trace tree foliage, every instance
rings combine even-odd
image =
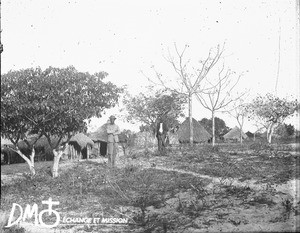
[[[225,135],[228,131],[229,133],[230,128],[227,126],[226,125],[225,121],[217,117],[215,117],[215,135],[218,137]],[[212,133],[212,119],[202,118],[199,122],[211,135]]]
[[[49,67],[43,71],[41,68],[31,68],[23,70],[14,71],[10,71],[1,77],[1,136],[8,138],[16,145],[20,139],[26,140],[29,133],[38,134],[40,138],[43,134],[47,138],[50,146],[54,149],[58,147],[62,139],[67,136],[70,137],[72,133],[86,130],[86,120],[93,116],[101,116],[101,113],[104,109],[112,107],[116,104],[122,89],[117,87],[113,83],[103,81],[107,74],[103,72],[92,74],[79,72],[72,66],[65,68],[59,68]],[[60,138],[55,145],[50,142],[53,136]]]
[[[282,124],[275,128],[274,133],[278,136],[282,138],[287,138],[293,136],[295,136],[295,128],[294,126],[290,124],[284,124],[286,123]]]
[[[170,128],[174,127],[178,124],[177,117],[183,117],[183,113],[185,100],[181,98],[179,94],[175,92],[168,92],[160,90],[153,94],[149,93],[148,94],[140,93],[135,96],[130,96],[129,94],[125,97],[123,101],[125,105],[128,112],[127,119],[132,122],[134,121],[138,121],[144,124],[142,128],[145,129],[150,127],[153,131],[156,121],[162,117],[168,124]]]
[[[254,99],[248,106],[249,118],[254,120],[264,126],[267,130],[267,136],[268,142],[271,142],[271,138],[275,127],[283,123],[285,119],[292,115],[297,111],[299,104],[297,100],[290,101],[284,98],[280,98],[269,93],[264,96],[259,96]]]
[[[15,71],[11,71],[2,76],[1,89],[1,134],[6,137],[16,139],[29,132],[42,133],[46,135],[61,136],[71,132],[81,131],[85,129],[86,125],[84,120],[94,116],[101,116],[101,113],[104,109],[112,107],[116,104],[121,89],[109,82],[105,83],[103,80],[107,74],[102,72],[91,75],[87,73],[78,72],[74,67],[60,68],[50,67],[43,71],[40,68]]]

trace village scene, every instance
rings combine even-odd
[[[103,21],[116,10],[115,4],[102,1],[49,1],[25,0],[29,5],[1,0],[1,186],[0,233],[31,233],[138,232],[153,233],[242,232],[300,232],[300,154],[299,53],[293,52],[298,40],[285,37],[283,26],[294,25],[291,36],[299,36],[300,4],[298,0],[267,3],[263,0],[252,3],[235,4],[221,1],[213,3],[192,1],[185,4],[181,1],[148,4],[135,1],[126,4],[116,1],[119,7],[114,19]],[[36,45],[26,45],[24,49],[36,47],[36,51],[18,60],[14,47],[23,46],[15,40],[13,46],[9,39],[13,37],[8,25],[28,27],[28,40],[35,38]],[[203,47],[198,47],[190,37],[202,38],[202,32],[189,31],[185,26],[202,18],[207,26],[215,9],[220,13],[205,33],[217,33],[219,39],[203,40]],[[230,42],[235,37],[220,31],[219,20],[227,30],[232,27],[232,19],[240,29],[260,30],[259,39],[244,37],[241,32],[236,41],[244,40],[244,45]],[[67,39],[53,40],[55,46],[65,43],[60,52],[50,52],[55,48],[43,48],[46,25],[57,27]],[[63,26],[91,22],[98,19],[103,30],[84,28],[80,40]],[[270,49],[273,59],[263,54],[252,56],[252,43]],[[257,13],[262,25],[252,27],[243,15]],[[120,55],[131,43],[139,57]],[[184,34],[165,32],[175,21]],[[139,20],[151,28],[144,27],[145,39],[137,28]],[[95,52],[98,48],[111,62],[100,60]],[[236,55],[241,48],[248,52],[246,57]],[[271,30],[266,33],[272,22],[278,29]],[[84,18],[76,19],[78,12],[83,12]],[[257,77],[264,69],[268,76]],[[40,50],[47,51],[49,56],[40,55]],[[86,35],[92,31],[95,41]],[[163,34],[149,38],[154,32]],[[262,61],[273,60],[260,67]],[[299,62],[288,63],[291,57]],[[132,28],[123,29],[130,22]],[[18,13],[27,17],[18,19]],[[103,17],[97,13],[103,9]],[[39,12],[31,18],[31,12]],[[71,46],[72,42],[80,55]],[[97,59],[95,70],[92,65]],[[125,11],[132,13],[131,18]],[[100,48],[104,40],[106,45]],[[267,43],[261,42],[266,37]]]

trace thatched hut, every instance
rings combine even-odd
[[[4,138],[1,138],[1,153],[4,157],[3,162],[7,164],[18,163],[22,163],[26,161],[12,149],[16,149],[14,144],[8,140]],[[46,159],[46,157],[45,148],[47,144],[50,149],[47,139],[42,137],[36,142],[35,147],[36,156],[35,157],[35,161],[47,160]],[[27,144],[22,140],[20,140],[17,144],[18,147],[23,154],[29,158],[31,151]],[[27,138],[28,142],[32,145],[32,144],[35,138],[36,140],[37,134],[32,134],[34,135],[29,135]],[[51,161],[52,158],[47,159]]]
[[[105,156],[107,153],[107,137],[108,139],[107,131],[106,127],[108,123],[106,123],[100,127],[94,132],[89,133],[88,135],[94,143],[94,146],[92,150],[92,153],[97,155],[100,156]],[[128,138],[126,134],[122,133],[118,135],[119,141],[124,151],[125,145],[123,144],[126,144],[128,140]]]
[[[1,137],[1,149],[3,145],[4,146],[12,145],[12,142],[8,139]]]
[[[208,142],[211,138],[212,137],[198,121],[193,118],[192,117],[193,131],[193,137],[194,143],[199,143]],[[177,132],[179,141],[181,143],[189,143],[190,139],[190,133],[189,118],[186,118],[186,119],[180,126]]]
[[[47,138],[45,136],[41,136],[35,143],[35,150],[36,154],[35,157],[35,161],[51,161],[53,160],[53,156],[52,147],[56,146],[58,142],[59,138],[60,137],[55,136],[51,136],[51,147],[50,145]],[[25,142],[25,141],[22,140],[18,142],[18,146],[21,151],[27,156],[29,156],[31,152],[30,148],[28,146]],[[36,134],[32,134],[27,137],[27,140],[31,146],[34,142],[37,139],[38,135]],[[67,139],[65,136],[60,142],[60,144],[66,141]]]
[[[107,134],[106,127],[107,123],[100,127],[94,132],[89,133],[88,136],[94,143],[94,146],[91,152],[91,153],[96,155],[99,156],[105,156],[107,153]]]
[[[20,163],[25,162],[25,160],[15,152],[9,148],[14,147],[11,141],[5,138],[1,137],[1,164],[5,164]]]
[[[231,129],[228,133],[224,135],[224,140],[227,141],[231,141],[236,142],[240,140],[240,135],[242,132],[242,139],[244,139],[248,138],[248,136],[236,126],[235,127]]]
[[[77,157],[78,158],[84,158],[89,159],[92,149],[94,145],[94,144],[93,140],[86,135],[82,133],[79,133],[75,135],[69,140],[69,154],[71,158],[72,159]]]

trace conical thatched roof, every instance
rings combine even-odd
[[[240,134],[241,130],[236,126],[235,127],[231,129],[228,133],[224,135],[224,139],[240,139]],[[248,137],[243,131],[242,134],[242,138],[244,139]]]
[[[107,124],[105,124],[100,127],[94,132],[88,134],[88,137],[92,139],[94,142],[99,141],[107,142],[107,133],[106,128]]]
[[[46,151],[49,150],[51,150],[51,148],[47,139],[45,136],[41,136],[43,137],[39,138],[35,144],[35,147],[44,147]],[[34,134],[27,137],[28,142],[32,145],[32,144],[34,141],[38,136],[37,134]],[[22,140],[18,142],[18,147],[21,149],[28,149],[28,147],[26,143]],[[59,139],[59,137],[55,136],[51,136],[51,142],[54,147],[57,143]],[[68,139],[65,137],[60,141],[60,145],[63,141],[64,142]]]
[[[88,145],[93,146],[94,144],[93,140],[84,134],[83,133],[79,133],[77,134],[72,137],[71,138],[69,142],[76,142],[81,148],[82,149],[84,148]]]
[[[107,142],[107,136],[108,138],[106,127],[107,127],[107,123],[106,123],[100,127],[94,132],[89,133],[88,136],[92,141],[96,142],[98,141]],[[124,133],[122,133],[118,135],[119,139],[119,142],[126,142],[128,138],[127,137]]]
[[[37,147],[44,148],[46,152],[47,151],[51,151],[51,148],[46,137],[44,136],[40,137],[35,144],[36,149]],[[29,149],[27,144],[26,144],[24,140],[20,140],[17,144],[20,150],[27,150]],[[27,139],[30,145],[32,145],[35,140],[38,136],[37,134],[32,134],[27,137]],[[5,140],[1,139],[1,148],[5,146],[4,145],[8,146],[10,148],[14,148],[15,150],[15,146]],[[56,145],[59,139],[59,138],[55,136],[51,136],[51,141],[52,145]],[[63,138],[60,143],[60,144],[65,141],[66,141],[66,138]]]
[[[193,131],[193,135],[194,133],[193,139],[195,143],[203,142],[207,142],[211,137],[211,136],[200,123],[193,118],[192,117]],[[186,118],[186,119],[180,126],[177,132],[179,141],[182,142],[186,143],[189,142],[190,132],[189,122],[189,118]]]
[[[1,147],[7,145],[12,145],[12,143],[9,139],[1,137]]]

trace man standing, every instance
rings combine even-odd
[[[115,162],[118,151],[118,144],[119,140],[118,136],[120,133],[120,131],[119,126],[114,123],[116,118],[116,117],[112,115],[112,116],[109,117],[109,121],[110,121],[107,125],[107,129],[108,139],[107,141],[108,145],[107,149],[108,155],[108,162],[109,166],[113,167],[115,166]]]

